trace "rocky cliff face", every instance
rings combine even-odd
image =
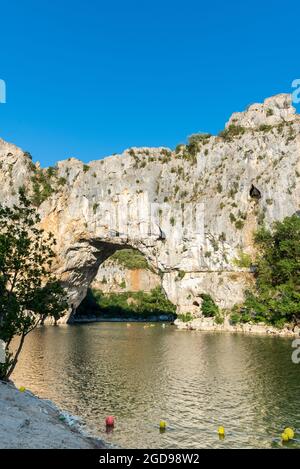
[[[253,280],[248,268],[241,267],[243,258],[254,253],[252,236],[259,223],[271,224],[275,219],[281,219],[299,210],[300,183],[300,116],[296,115],[289,95],[279,95],[268,99],[262,104],[254,104],[245,112],[233,114],[221,136],[197,135],[187,147],[181,146],[174,152],[165,148],[133,148],[124,152],[86,165],[74,158],[59,162],[56,169],[42,170],[32,163],[29,156],[13,145],[0,140],[0,201],[10,203],[15,200],[18,187],[24,185],[39,207],[44,228],[53,232],[58,240],[57,248],[58,256],[55,268],[68,290],[69,302],[75,307],[81,302],[100,265],[117,249],[133,247],[141,251],[153,268],[161,274],[163,287],[170,300],[178,306],[178,311],[199,313],[200,295],[204,292],[209,293],[221,307],[228,307],[242,300],[245,287]]]
[[[110,258],[106,260],[103,264],[101,264],[96,276],[91,285],[91,287],[97,290],[101,290],[104,293],[119,293],[127,291],[130,292],[134,292],[143,291],[148,293],[153,289],[161,285],[161,280],[158,274],[148,269],[127,269],[125,268],[117,262]]]

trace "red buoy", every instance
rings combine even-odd
[[[107,427],[114,427],[115,423],[115,418],[112,416],[108,416],[107,418],[106,416],[105,423]]]

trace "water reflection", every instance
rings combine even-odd
[[[294,365],[291,360],[291,340],[275,338],[224,334],[181,332],[170,326],[164,329],[159,325],[146,329],[140,324],[134,324],[128,329],[125,324],[109,323],[98,323],[85,325],[55,327],[44,327],[35,331],[28,339],[21,361],[13,377],[18,385],[24,385],[41,396],[49,398],[71,412],[81,415],[98,435],[124,447],[172,448],[223,447],[269,447],[278,445],[277,438],[286,424],[300,429],[300,365]],[[108,435],[105,430],[104,417],[111,414],[116,416],[116,428]],[[226,439],[219,439],[216,430],[220,424],[226,428]],[[166,420],[168,424],[167,432],[159,433],[159,420]],[[300,446],[297,440],[293,445]]]

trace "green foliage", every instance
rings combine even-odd
[[[183,322],[185,323],[189,322],[193,320],[193,315],[189,312],[185,313],[183,313],[178,315],[177,318]]]
[[[273,128],[273,126],[265,124],[263,124],[259,126],[259,131],[264,132],[268,132],[272,130]]]
[[[236,324],[240,323],[241,319],[241,313],[237,312],[238,311],[233,311],[230,316],[230,322],[232,325],[236,325]]]
[[[62,315],[67,306],[63,289],[53,275],[49,272],[55,255],[53,249],[55,241],[51,233],[46,235],[43,230],[37,227],[40,219],[35,209],[30,206],[30,202],[25,196],[24,191],[20,189],[19,206],[15,205],[11,208],[4,206],[0,207],[0,339],[6,343],[6,363],[0,366],[0,379],[8,379],[16,365],[26,337],[34,328],[48,317],[52,317],[55,321]],[[19,343],[14,353],[10,349],[11,341],[15,336],[19,336]]]
[[[180,272],[179,270],[176,278],[176,281],[179,281],[183,279],[185,275],[185,271],[180,270]]]
[[[142,291],[136,292],[128,292],[104,294],[98,290],[89,290],[86,298],[81,304],[77,311],[77,315],[83,316],[93,315],[111,317],[130,317],[145,318],[151,316],[157,316],[165,314],[175,317],[176,308],[166,297],[166,296],[159,286],[148,293]]]
[[[85,165],[84,163],[83,168],[84,173],[88,172],[90,168],[90,166],[86,164]]]
[[[181,152],[185,147],[185,145],[183,144],[178,144],[175,149],[175,153],[177,154]]]
[[[246,129],[244,127],[232,124],[231,125],[219,133],[219,137],[223,138],[226,141],[230,141],[234,138],[240,136],[241,136],[245,133]]]
[[[55,167],[50,167],[46,169],[42,169],[38,168],[31,162],[30,169],[33,173],[32,178],[31,176],[32,190],[31,203],[36,207],[38,207],[54,193],[67,183],[66,178],[62,177],[58,177],[58,169]]]
[[[233,183],[228,195],[230,196],[228,197],[234,198],[238,191],[239,185],[237,181],[233,182]]]
[[[239,251],[239,256],[233,260],[233,264],[238,267],[243,268],[250,268],[251,264],[252,264],[252,260],[250,255],[241,251]]]
[[[236,219],[235,215],[231,212],[229,216],[231,223],[237,222],[236,221]]]
[[[212,298],[209,294],[201,294],[202,301],[201,308],[202,313],[204,317],[214,317],[218,315],[219,313],[219,308],[215,303]]]
[[[195,158],[200,149],[202,144],[206,144],[212,135],[205,133],[197,133],[199,134],[194,134],[189,137],[187,147],[186,147],[188,154]]]
[[[48,167],[46,171],[46,175],[50,178],[56,175],[57,171],[57,168],[53,167]]]
[[[99,206],[99,204],[98,203],[94,203],[93,206],[93,212],[95,215]]]
[[[221,311],[218,311],[214,317],[215,323],[219,325],[223,324],[224,322],[224,317]]]
[[[250,320],[256,322],[263,321],[270,324],[281,325],[285,322],[300,319],[300,218],[295,215],[286,218],[281,222],[275,221],[272,232],[263,227],[255,234],[255,241],[259,249],[260,254],[257,260],[256,289],[254,292],[246,292],[246,299],[242,309],[242,314],[243,320]]]
[[[164,148],[162,150],[161,148],[161,153],[164,157],[162,162],[169,162],[171,158],[172,154],[171,151]]]
[[[175,219],[173,216],[170,218],[170,222],[171,226],[174,226],[175,224]]]
[[[48,174],[43,172],[42,170],[38,170],[32,177],[31,182],[32,180],[32,185],[33,195],[31,200],[34,206],[38,207],[43,202],[49,197],[50,197],[54,190],[51,184],[51,178]]]
[[[244,227],[244,221],[240,220],[237,220],[235,223],[235,225],[236,229],[240,230],[241,229]]]
[[[67,179],[63,177],[61,177],[57,179],[57,184],[58,186],[62,186],[66,185],[67,181]]]
[[[151,269],[146,259],[140,251],[132,249],[121,249],[123,250],[118,250],[109,258],[117,262],[121,265],[127,269],[131,270],[138,269]]]

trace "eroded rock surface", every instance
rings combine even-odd
[[[200,296],[202,292],[210,293],[221,307],[229,307],[242,300],[245,287],[253,280],[248,266],[242,268],[239,260],[242,253],[253,256],[253,234],[259,223],[264,222],[269,225],[275,220],[291,215],[299,210],[300,180],[300,116],[296,115],[289,95],[279,95],[268,99],[262,104],[251,105],[246,112],[233,114],[223,135],[200,138],[196,149],[181,147],[176,152],[163,148],[132,148],[122,154],[91,162],[87,165],[74,158],[58,162],[56,169],[48,173],[32,163],[29,156],[13,145],[0,140],[0,200],[10,204],[16,200],[18,187],[24,184],[29,195],[34,195],[41,214],[43,227],[53,232],[58,242],[57,247],[58,257],[55,269],[68,291],[70,305],[74,308],[81,302],[101,263],[117,249],[133,247],[141,251],[156,272],[160,272],[163,286],[170,300],[178,305],[178,312],[199,312]],[[41,175],[46,175],[52,191],[37,191],[45,186]],[[253,197],[252,186],[261,194]]]

